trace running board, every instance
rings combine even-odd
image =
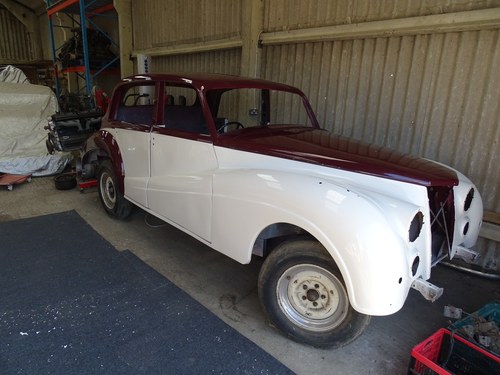
[[[426,300],[433,302],[437,300],[443,293],[443,288],[441,288],[420,278],[414,280],[411,286],[414,289],[420,292]]]

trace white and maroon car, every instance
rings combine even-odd
[[[475,186],[459,172],[437,163],[342,137],[321,129],[307,99],[301,91],[291,86],[263,80],[211,74],[155,74],[134,76],[123,80],[116,88],[101,127],[83,146],[81,162],[83,178],[98,178],[100,200],[107,213],[121,219],[126,218],[135,205],[186,232],[205,244],[239,262],[249,263],[253,254],[265,257],[258,283],[261,302],[272,323],[294,340],[317,346],[338,346],[348,343],[361,334],[371,315],[393,314],[402,307],[411,287],[432,301],[441,295],[442,289],[428,283],[432,267],[445,257],[471,258],[482,219],[482,200]]]

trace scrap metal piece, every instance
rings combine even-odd
[[[443,315],[446,317],[454,319],[461,319],[463,310],[459,308],[449,305],[448,305],[444,307],[444,310]]]
[[[492,340],[491,336],[488,336],[478,335],[478,342],[482,345],[486,347],[490,347],[492,342]]]
[[[458,246],[455,246],[455,254],[454,256],[460,259],[461,259],[467,263],[473,263],[479,258],[480,254],[477,252],[473,250],[460,245],[456,245]]]
[[[488,321],[484,322],[480,322],[477,324],[476,331],[483,334],[488,333],[488,334],[493,333],[498,333],[499,329],[495,322],[493,321]]]
[[[422,294],[424,298],[432,302],[436,301],[443,293],[444,289],[437,286],[420,278],[416,278],[413,282],[411,286],[412,288],[417,290]]]
[[[460,328],[464,334],[468,336],[466,337],[472,338],[470,339],[474,338],[474,336],[475,330],[473,325],[465,325],[467,326],[462,326],[462,328]]]

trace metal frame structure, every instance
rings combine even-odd
[[[87,33],[87,24],[91,24],[93,28],[109,39],[112,44],[119,48],[119,45],[114,41],[93,22],[91,18],[95,16],[100,15],[114,9],[112,0],[45,0],[47,11],[50,37],[53,60],[55,68],[56,84],[56,93],[59,98],[60,90],[59,79],[56,64],[57,59],[56,53],[59,48],[56,48],[55,43],[53,28],[58,26],[53,24],[52,17],[55,13],[62,12],[68,15],[72,20],[80,25],[82,33],[82,37],[84,61],[84,65],[66,70],[66,72],[72,72],[76,73],[85,80],[85,94],[90,97],[93,79],[108,68],[114,63],[120,59],[118,55],[96,71],[92,71],[90,67],[88,46]],[[79,21],[74,19],[70,14],[75,14],[79,15]]]

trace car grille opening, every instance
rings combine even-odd
[[[449,252],[452,245],[454,226],[454,220],[455,214],[453,188],[451,187],[428,187],[428,194],[431,218],[432,248],[432,263],[434,264],[447,255]]]

